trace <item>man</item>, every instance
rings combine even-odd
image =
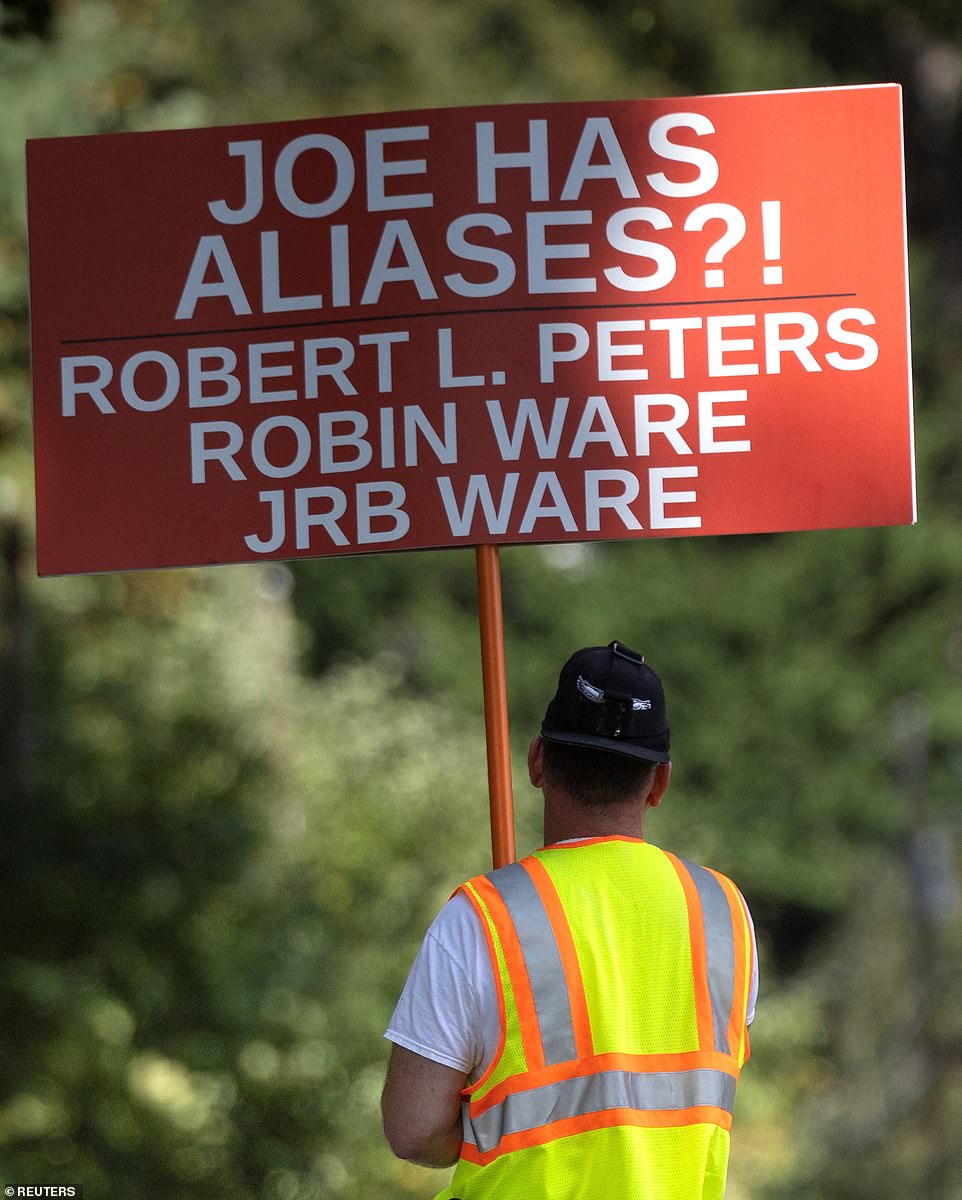
[[[461,886],[426,935],[386,1035],[394,1043],[382,1100],[385,1135],[397,1156],[430,1166],[458,1165],[440,1200],[719,1200],[724,1194],[735,1083],[749,1052],[747,1028],[753,1016],[757,969],[751,921],[743,899],[731,880],[653,847],[642,839],[644,812],[660,803],[670,781],[669,736],[662,682],[641,656],[619,643],[579,650],[562,668],[557,691],[529,751],[530,782],[543,791],[545,849]]]

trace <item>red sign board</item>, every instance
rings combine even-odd
[[[39,562],[44,575],[463,545],[759,532],[913,522],[914,490],[900,93],[894,85],[678,99],[449,109],[254,126],[32,141],[27,145]]]

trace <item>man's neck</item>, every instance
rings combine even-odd
[[[572,801],[566,796],[545,796],[544,840],[546,845],[573,839],[621,836],[642,838],[645,806],[636,802],[620,804],[586,806]]]

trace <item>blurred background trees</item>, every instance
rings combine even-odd
[[[753,1060],[741,1086],[729,1196],[734,1200],[954,1200],[962,1191],[962,936],[958,876],[962,758],[962,187],[962,10],[948,0],[716,0],[556,0],[6,0],[0,6],[0,863],[4,896],[0,1021],[0,1183],[82,1182],[95,1197],[385,1198],[434,1195],[437,1176],[393,1161],[380,1139],[376,1108],[386,1048],[380,1037],[424,926],[453,886],[489,862],[473,556],[461,551],[43,581],[34,574],[23,145],[27,137],[255,121],[434,105],[655,95],[889,81],[905,87],[920,519],[917,528],[516,549],[502,553],[512,725],[519,761],[563,660],[574,647],[619,637],[646,650],[667,679],[677,763],[670,800],[651,822],[650,838],[733,873],[756,914],[764,970]],[[519,846],[538,844],[538,812],[518,772]]]

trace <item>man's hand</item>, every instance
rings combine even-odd
[[[462,1141],[460,1103],[467,1077],[465,1073],[435,1062],[398,1045],[393,1044],[381,1104],[384,1132],[390,1146],[397,1157],[430,1167],[450,1166],[458,1160]]]

